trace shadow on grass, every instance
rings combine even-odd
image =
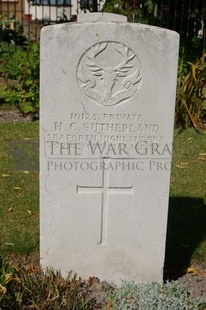
[[[202,241],[206,238],[206,207],[202,199],[197,198],[181,197],[170,197],[167,232],[166,251],[164,271],[164,279],[175,279],[184,274],[190,265],[192,255],[199,244]]]

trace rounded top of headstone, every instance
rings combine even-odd
[[[122,15],[109,13],[86,13],[82,14],[79,14],[77,17],[77,22],[127,22],[127,17]]]

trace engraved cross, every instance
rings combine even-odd
[[[108,201],[108,195],[109,193],[114,194],[129,194],[129,195],[133,194],[133,190],[134,186],[122,187],[117,187],[109,186],[109,174],[108,170],[103,169],[102,172],[102,185],[100,186],[81,186],[77,185],[77,193],[80,194],[101,194],[101,224],[100,241],[99,245],[106,246],[107,244],[107,238],[108,216],[108,210],[109,206]],[[103,159],[103,167],[105,167],[105,163],[109,162],[109,159]]]

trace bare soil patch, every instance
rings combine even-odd
[[[35,117],[33,117],[30,115],[23,117],[19,111],[17,110],[11,110],[1,109],[0,107],[0,122],[26,122],[36,120]]]

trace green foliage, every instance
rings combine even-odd
[[[179,69],[178,81],[177,90],[176,113],[176,124],[186,128],[192,125],[196,128],[201,126],[202,120],[203,106],[206,99],[206,64],[205,60],[206,54],[199,59],[194,63],[189,63],[189,73],[185,74],[187,70],[184,62],[180,60]]]
[[[120,289],[116,289],[112,292],[107,301],[107,309],[116,310],[168,310],[181,310],[185,309],[190,310],[200,310],[203,306],[199,300],[195,299],[190,299],[188,293],[183,287],[178,284],[173,282],[164,284],[155,283],[137,284],[133,282],[123,282],[123,283]]]
[[[13,268],[10,262],[6,261],[3,261],[2,257],[0,255],[0,295],[0,301],[2,297],[6,292],[6,286],[14,279],[13,274],[14,269]]]
[[[148,0],[144,1],[144,4],[149,14],[152,14],[154,11],[155,5],[153,0]]]
[[[17,291],[19,290],[13,290],[12,288],[19,285],[19,280],[16,273],[17,271],[8,260],[3,260],[1,256],[0,257],[0,309],[17,309],[16,307],[19,303],[21,299],[20,296],[20,292]]]
[[[176,110],[176,125],[185,128],[190,126],[201,127],[204,121],[206,121],[206,109],[203,108],[204,103],[206,104],[206,76],[205,55],[200,58],[204,49],[202,39],[195,36],[191,38],[185,37],[183,32],[181,38],[181,44],[178,71],[177,95]],[[141,2],[129,0],[125,1],[119,0],[107,0],[103,9],[105,12],[109,12],[126,15],[129,21],[144,23],[168,28],[169,16],[168,12],[174,8],[170,2],[170,6],[164,5],[160,10],[155,1],[149,0]],[[204,16],[203,11],[190,11],[190,14],[195,13],[191,17],[197,19],[198,16]],[[182,8],[178,5],[178,13]],[[169,24],[173,24],[171,20]],[[180,14],[178,18],[182,15]]]
[[[122,7],[123,1],[119,0],[109,0],[109,1],[107,0],[105,3],[103,10],[104,12],[111,13],[124,14],[125,12]]]
[[[2,94],[6,102],[17,107],[23,116],[29,113],[38,113],[39,107],[39,43],[29,43],[25,49],[18,50],[12,54],[7,53],[3,54],[1,63],[0,64],[0,75],[4,78],[6,86],[6,90]]]
[[[54,310],[60,309],[71,310],[92,310],[95,306],[95,301],[88,297],[88,291],[84,288],[84,283],[77,279],[76,275],[72,277],[70,272],[66,278],[61,277],[60,272],[56,272],[50,269],[44,272],[43,270],[30,264],[19,268],[14,268],[10,262],[0,260],[0,309],[15,310],[29,309]]]
[[[3,42],[10,43],[12,42],[18,45],[24,45],[26,42],[26,38],[23,34],[23,29],[22,25],[18,23],[18,21],[15,17],[11,16],[8,16],[4,14],[0,14],[0,43]]]
[[[152,19],[153,21],[154,19],[154,13],[155,5],[153,1],[151,0],[146,0],[142,3],[142,7],[140,7],[139,3],[135,3],[134,1],[112,0],[107,0],[104,6],[103,11],[109,13],[113,13],[125,15],[128,17],[128,21],[138,22],[145,23],[150,23]],[[144,12],[144,14],[141,13]]]

